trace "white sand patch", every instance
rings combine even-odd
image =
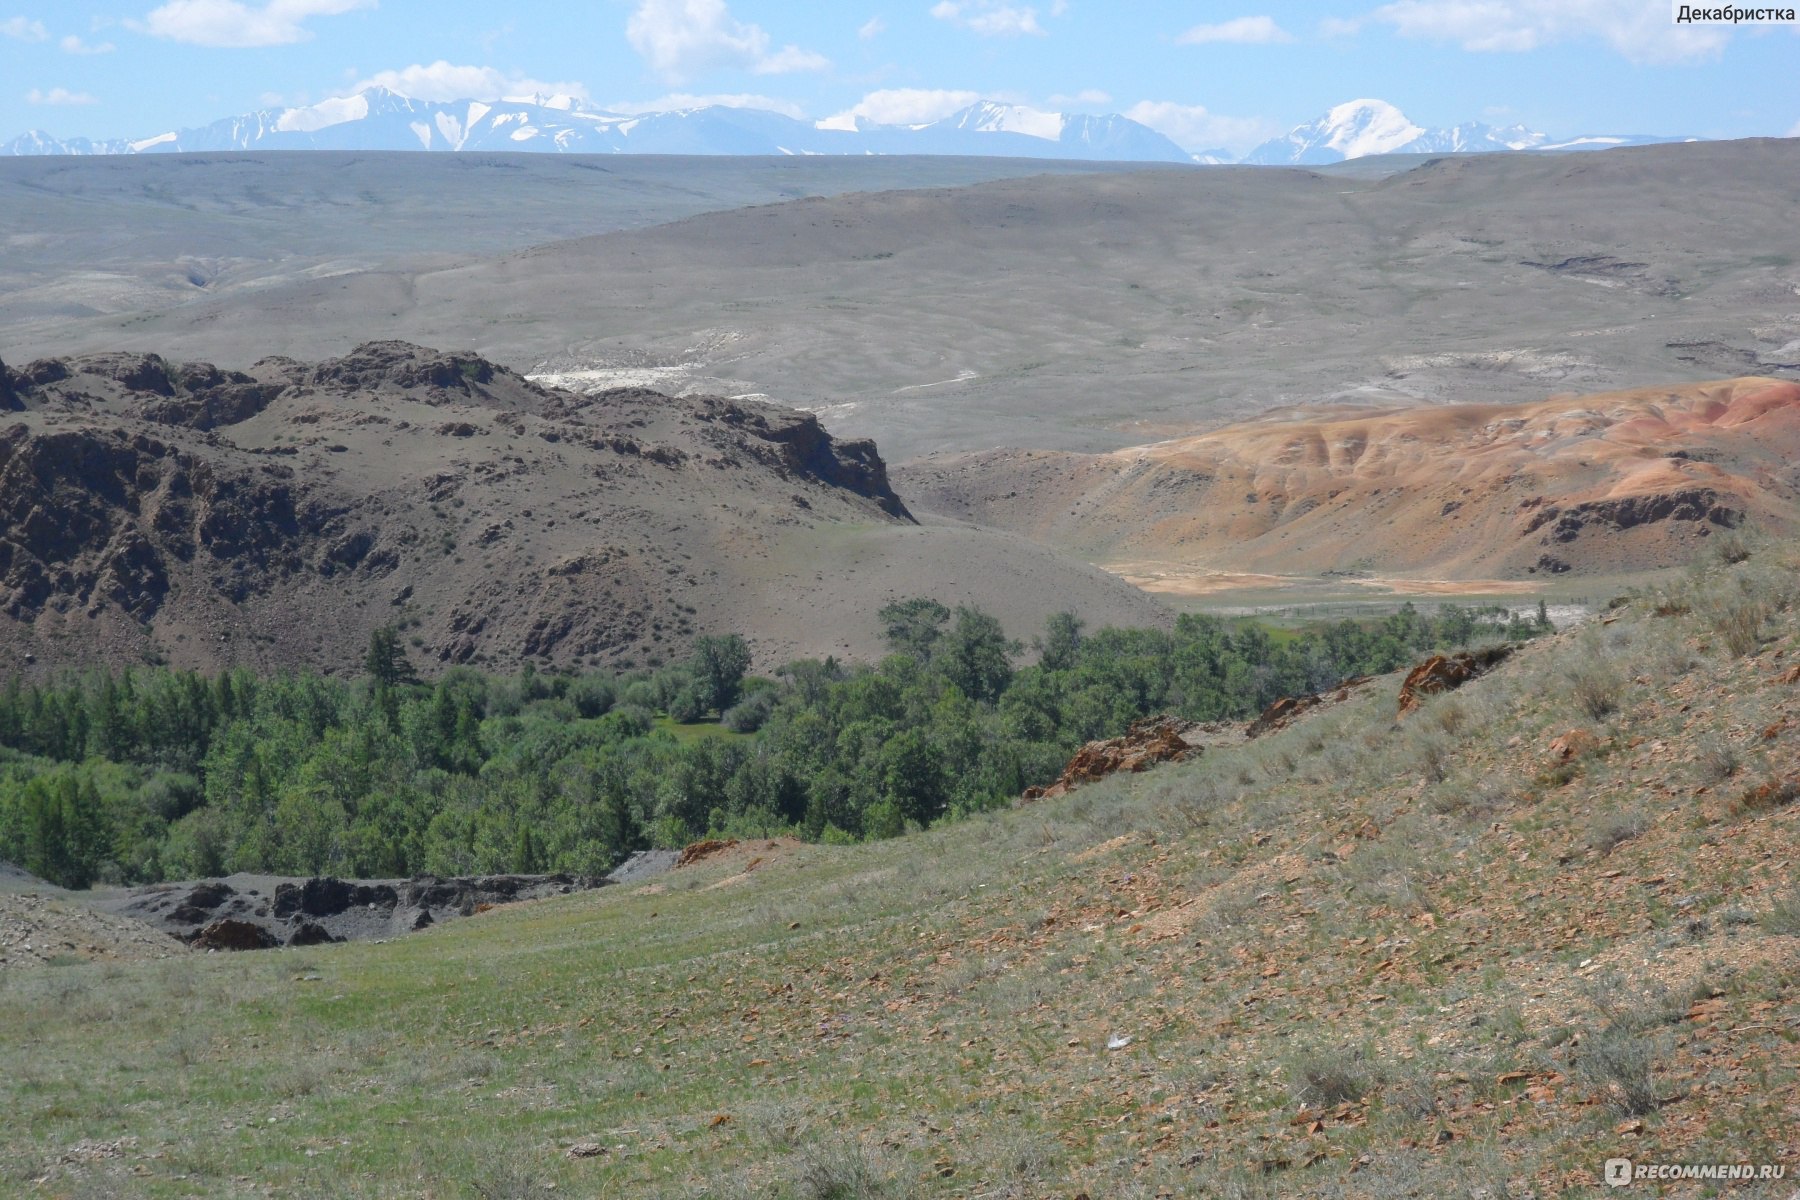
[[[979,374],[965,369],[952,379],[902,387],[893,390],[895,394],[963,383],[979,378]]]
[[[664,392],[679,391],[695,372],[699,364],[682,364],[667,367],[647,366],[598,367],[587,369],[529,374],[526,379],[544,386],[586,394],[620,388],[644,388]]]

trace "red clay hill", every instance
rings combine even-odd
[[[1370,571],[1443,579],[1532,578],[1571,572],[1612,574],[1669,566],[1689,559],[1699,539],[1750,520],[1771,529],[1800,527],[1800,383],[1752,377],[1510,404],[1477,404],[1278,415],[1169,441],[1098,455],[1009,450],[924,460],[895,472],[914,505],[1025,533],[1131,575],[1146,573],[1262,572],[1283,575]]]

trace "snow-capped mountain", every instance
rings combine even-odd
[[[133,153],[132,143],[122,140],[92,141],[86,138],[58,139],[35,129],[0,146],[0,155],[24,156],[47,155],[104,155]]]
[[[1685,140],[1643,135],[1590,136],[1559,141],[1521,125],[1498,128],[1475,121],[1433,130],[1416,124],[1394,105],[1375,99],[1359,99],[1336,106],[1316,120],[1258,146],[1240,162],[1264,165],[1321,165],[1378,154],[1431,154],[1512,151],[1572,151]]]
[[[1498,128],[1475,122],[1439,129],[1421,127],[1392,104],[1367,98],[1338,105],[1318,119],[1259,146],[1241,160],[1222,148],[1188,152],[1161,133],[1121,115],[1072,115],[982,100],[935,122],[897,126],[844,117],[808,122],[770,111],[717,106],[636,114],[607,113],[568,96],[532,96],[490,101],[429,102],[377,87],[308,106],[261,110],[192,128],[131,140],[59,139],[35,130],[0,146],[0,156],[293,149],[760,155],[922,154],[1213,164],[1319,165],[1377,154],[1592,150],[1682,139],[1635,135],[1593,135],[1555,141],[1522,125]]]
[[[1520,125],[1500,130],[1474,121],[1446,129],[1428,129],[1413,122],[1398,108],[1381,100],[1361,99],[1338,105],[1319,118],[1257,147],[1242,161],[1256,164],[1305,165],[1324,164],[1379,154],[1464,152],[1532,149],[1549,139]]]
[[[495,101],[427,102],[379,87],[306,107],[262,110],[142,140],[93,143],[83,139],[59,140],[34,131],[0,147],[0,155],[75,154],[290,149],[350,150],[509,151],[717,155],[884,154],[976,155],[1125,161],[1190,162],[1194,159],[1168,138],[1123,116],[1067,115],[981,101],[934,123],[913,125],[807,122],[769,111],[716,106],[629,115],[596,110],[568,96],[534,96]]]

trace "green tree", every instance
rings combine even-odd
[[[878,613],[887,643],[894,652],[909,655],[922,662],[930,662],[951,612],[941,604],[928,598],[916,597],[886,605]]]
[[[405,652],[396,629],[390,625],[372,630],[364,663],[365,673],[383,687],[389,687],[416,682],[417,676]]]
[[[1057,671],[1069,669],[1076,664],[1082,640],[1083,621],[1073,612],[1065,611],[1051,615],[1046,624],[1046,630],[1041,643],[1041,655],[1040,664],[1047,670]]]
[[[973,608],[960,606],[956,611],[956,623],[941,640],[933,661],[948,679],[973,700],[991,703],[997,700],[1011,682],[1012,674],[1008,643],[998,619]]]
[[[702,636],[696,639],[689,664],[702,706],[722,713],[736,703],[742,688],[743,678],[751,663],[751,655],[745,639],[735,634],[720,636]]]
[[[927,825],[944,810],[947,797],[943,752],[920,730],[907,730],[890,739],[880,750],[882,793],[903,819]]]

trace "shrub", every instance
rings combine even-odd
[[[1588,1034],[1582,1041],[1576,1068],[1578,1078],[1603,1090],[1610,1105],[1625,1116],[1640,1116],[1655,1110],[1659,1105],[1653,1074],[1660,1050],[1658,1036],[1644,1029],[1632,1027],[1630,1022],[1615,1022],[1605,1028]]]
[[[1800,935],[1800,887],[1795,887],[1775,900],[1770,910],[1762,915],[1761,924],[1765,932],[1772,934]]]
[[[1591,649],[1567,668],[1565,674],[1570,686],[1572,695],[1581,711],[1593,720],[1598,721],[1618,711],[1625,681],[1614,665]]]
[[[1708,624],[1721,637],[1731,657],[1743,657],[1756,651],[1761,646],[1761,630],[1769,615],[1768,605],[1759,598],[1744,596],[1728,600],[1714,606],[1708,614]]]
[[[691,724],[699,721],[706,711],[705,703],[699,688],[690,686],[682,689],[669,698],[667,711],[670,718],[678,724]]]
[[[1742,767],[1742,759],[1737,749],[1728,742],[1721,739],[1710,743],[1702,750],[1697,760],[1696,769],[1701,782],[1709,785],[1721,782],[1735,775]]]
[[[618,691],[612,680],[602,676],[588,675],[577,680],[568,688],[568,697],[582,717],[590,719],[601,716],[608,712],[618,700]]]
[[[911,1189],[901,1187],[889,1172],[884,1171],[861,1144],[844,1144],[815,1146],[806,1153],[798,1181],[798,1194],[806,1200],[873,1200],[910,1195]]]
[[[780,696],[773,690],[762,690],[754,693],[722,714],[721,723],[732,731],[746,734],[755,732],[761,728],[774,708]]]
[[[1746,789],[1732,802],[1732,809],[1735,815],[1752,816],[1773,811],[1790,803],[1800,794],[1800,785],[1792,780],[1771,777]]]

